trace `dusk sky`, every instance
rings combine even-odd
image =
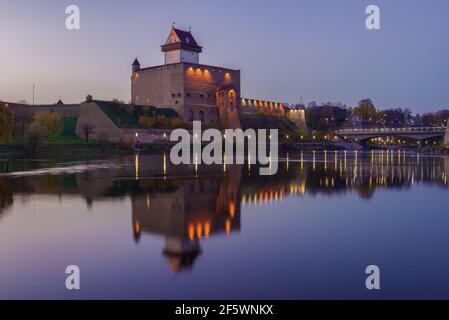
[[[242,73],[242,93],[244,97],[295,103],[301,101],[338,101],[351,105],[363,98],[371,98],[377,107],[409,107],[416,112],[434,111],[449,106],[449,1],[373,0],[294,0],[264,1],[256,0],[224,1],[202,0],[189,1],[143,0],[114,1],[98,0],[35,0],[0,0],[0,99],[8,101],[32,100],[32,84],[36,83],[36,103],[54,103],[60,96],[65,103],[82,101],[88,93],[99,99],[113,99],[130,100],[130,77],[132,60],[137,56],[143,67],[163,64],[163,55],[160,50],[168,35],[173,21],[179,29],[188,29],[191,25],[193,35],[203,48],[200,63],[240,69]],[[68,31],[65,27],[65,8],[72,4],[79,5],[81,12],[81,30]],[[365,26],[365,8],[370,4],[379,5],[381,12],[381,30],[367,30]]]

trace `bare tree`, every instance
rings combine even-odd
[[[81,125],[81,129],[85,137],[86,141],[86,143],[89,143],[89,136],[91,136],[95,131],[95,125],[94,125],[91,123],[84,123],[82,124]]]
[[[28,144],[30,145],[31,149],[32,155],[35,156],[37,149],[44,141],[47,135],[47,130],[44,126],[39,123],[35,122],[27,129],[25,137]]]

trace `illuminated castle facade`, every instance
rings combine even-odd
[[[162,108],[171,108],[177,111],[182,118],[184,122],[200,121],[210,124],[219,124],[227,128],[241,128],[240,115],[247,107],[258,111],[284,114],[284,106],[280,103],[241,98],[240,70],[200,64],[200,55],[203,49],[196,41],[190,31],[184,31],[172,27],[166,43],[160,47],[165,56],[165,65],[142,68],[137,58],[132,65],[131,90],[132,103],[138,105],[150,105]]]

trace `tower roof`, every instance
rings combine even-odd
[[[133,63],[132,65],[134,66],[138,66],[136,65],[140,66],[140,63],[137,58],[136,58]]]
[[[202,52],[202,48],[198,44],[190,31],[186,31],[174,28],[173,26],[165,44],[161,46],[163,52],[175,50],[184,49],[196,52]]]
[[[198,43],[196,41],[190,31],[186,31],[178,29],[177,29],[173,27],[174,32],[175,32],[179,39],[181,43],[199,47]]]

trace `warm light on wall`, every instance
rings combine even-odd
[[[232,201],[229,205],[229,213],[231,218],[234,218],[235,214],[235,210],[236,208],[234,203]]]
[[[197,228],[196,230],[198,239],[201,239],[203,232],[203,227],[201,223],[199,223],[197,224]]]
[[[193,241],[194,239],[195,232],[193,224],[189,224],[188,229],[188,235],[190,240]]]
[[[210,222],[206,222],[204,228],[205,237],[208,238],[210,235],[211,230],[211,226]]]
[[[227,219],[225,224],[226,234],[229,235],[231,231],[231,220],[229,219]]]

